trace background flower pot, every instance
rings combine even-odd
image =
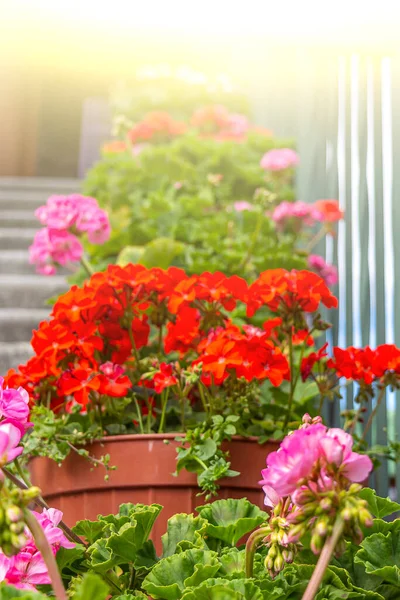
[[[50,505],[63,511],[65,522],[71,526],[79,519],[95,519],[98,514],[109,514],[117,511],[120,504],[126,502],[151,504],[158,503],[164,507],[153,529],[154,540],[159,541],[160,537],[166,530],[166,520],[178,512],[192,512],[196,506],[204,504],[204,496],[197,497],[198,489],[196,475],[183,470],[177,478],[172,475],[176,466],[176,434],[147,434],[111,436],[88,447],[90,454],[96,457],[109,453],[111,457],[110,464],[118,467],[110,473],[109,481],[105,481],[105,471],[103,467],[93,468],[86,459],[72,452],[60,467],[52,460],[39,457],[32,459],[30,466],[32,482],[41,488],[44,497]],[[258,484],[267,454],[277,449],[279,444],[273,441],[260,446],[255,438],[237,438],[225,445],[230,451],[232,468],[239,471],[240,475],[234,478],[227,478],[221,481],[220,498],[238,498],[245,497],[258,506],[263,507],[263,494]]]

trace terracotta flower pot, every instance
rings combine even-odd
[[[95,519],[97,515],[117,512],[119,505],[126,502],[151,504],[158,503],[164,507],[153,529],[154,540],[160,551],[160,537],[166,530],[167,519],[179,512],[193,512],[196,506],[204,504],[204,496],[196,497],[199,491],[196,475],[183,470],[177,478],[172,475],[176,467],[176,434],[146,434],[136,435],[109,436],[87,448],[92,456],[99,457],[107,453],[111,458],[110,464],[117,466],[117,470],[110,472],[109,481],[104,481],[105,471],[102,467],[92,468],[88,461],[72,452],[60,466],[48,458],[34,458],[30,464],[32,482],[41,488],[44,497],[50,505],[63,511],[65,522],[70,526],[80,519]],[[275,442],[259,445],[256,438],[237,438],[225,444],[231,455],[231,467],[241,473],[238,477],[222,479],[219,498],[247,498],[256,505],[263,507],[263,494],[258,482],[268,454],[278,448],[279,444]],[[166,445],[163,440],[170,440]]]

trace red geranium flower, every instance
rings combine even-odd
[[[325,222],[333,223],[340,220],[344,218],[344,212],[339,208],[339,204],[338,200],[331,200],[319,200],[314,203],[314,207],[317,212],[321,213]]]
[[[300,369],[303,382],[308,378],[312,371],[314,365],[322,359],[328,356],[325,351],[328,346],[328,342],[316,352],[312,352],[306,357],[302,359]]]
[[[69,371],[65,371],[58,382],[58,388],[60,393],[66,396],[72,395],[77,403],[78,403],[85,409],[90,399],[90,392],[99,390],[101,383],[100,376],[89,369],[76,368]]]

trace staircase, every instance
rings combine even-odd
[[[15,368],[33,354],[30,345],[32,330],[36,328],[39,322],[47,318],[51,309],[44,303],[47,299],[64,291],[68,287],[64,275],[46,276],[36,274],[35,269],[28,261],[28,248],[32,241],[35,233],[41,226],[34,215],[35,209],[46,202],[47,198],[53,194],[67,194],[79,191],[80,181],[76,179],[18,178],[4,178],[0,179],[0,376],[4,375],[9,368]]]

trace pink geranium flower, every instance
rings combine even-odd
[[[45,205],[38,208],[35,213],[40,222],[47,226],[35,235],[34,241],[29,249],[30,263],[35,264],[38,272],[42,274],[51,275],[55,273],[57,265],[68,265],[78,262],[83,256],[83,247],[77,236],[86,233],[90,243],[97,244],[102,244],[110,238],[111,229],[107,213],[100,208],[96,199],[78,194],[73,194],[68,196],[51,196]]]
[[[338,428],[332,428],[327,431],[325,436],[319,442],[319,446],[328,464],[334,464],[339,467],[342,474],[350,481],[359,483],[365,480],[372,469],[372,463],[369,457],[365,455],[361,455],[352,451],[353,439],[351,435]]]
[[[288,148],[283,148],[281,149],[273,149],[264,154],[260,162],[261,168],[271,171],[279,171],[284,170],[288,168],[296,166],[299,162],[299,157],[297,153],[293,150]]]
[[[284,201],[277,206],[274,210],[272,217],[280,230],[298,232],[304,225],[312,227],[316,222],[321,220],[321,216],[313,205],[301,201],[289,202]]]
[[[5,582],[20,589],[26,589],[35,590],[37,586],[51,583],[46,565],[41,555],[36,546],[30,531],[26,530],[27,542],[23,549],[17,554],[11,557],[7,557],[0,551],[0,582]],[[62,512],[55,509],[46,509],[42,513],[32,512],[41,526],[52,549],[55,555],[61,547],[68,548],[73,548],[75,545],[67,539],[62,530],[57,526],[62,519]]]
[[[233,204],[233,207],[236,212],[250,211],[253,209],[253,205],[250,203],[246,201],[238,201]]]
[[[60,547],[67,548],[71,548],[75,547],[75,544],[68,540],[68,539],[63,532],[58,526],[62,519],[63,513],[57,509],[49,508],[50,509],[45,509],[40,513],[32,511],[43,530],[49,543],[56,552]]]
[[[322,278],[328,286],[334,286],[338,281],[338,273],[337,269],[334,265],[330,265],[326,263],[323,257],[318,255],[310,255],[308,258],[308,266]]]
[[[17,389],[9,388],[4,388],[4,378],[0,377],[0,418],[16,420],[23,424],[27,422],[29,414],[29,396],[25,389],[21,387]]]
[[[9,422],[5,421],[0,423],[0,466],[4,465],[11,462],[21,454],[23,450],[23,448],[19,446],[20,441],[25,431],[24,427],[17,422]]]
[[[20,589],[36,590],[36,585],[41,585],[50,584],[51,582],[46,565],[39,551],[35,550],[33,553],[29,551],[20,551],[17,555],[10,558],[0,555],[0,581],[3,581]]]
[[[65,230],[59,230],[44,228],[36,233],[33,243],[29,249],[29,260],[31,264],[35,264],[38,272],[42,274],[54,274],[56,271],[56,265],[66,266],[78,262],[81,258],[83,254],[83,248],[81,243],[75,235]]]
[[[271,503],[271,487],[279,497],[293,496],[299,486],[315,475],[315,469],[319,474],[319,479],[325,487],[329,487],[331,480],[330,469],[334,468],[351,482],[363,482],[372,469],[372,463],[369,457],[352,452],[353,439],[350,435],[339,429],[329,429],[320,423],[316,423],[300,429],[287,436],[283,441],[278,451],[271,453],[267,459],[267,468],[262,471],[263,478],[260,482],[266,494],[266,502]]]

